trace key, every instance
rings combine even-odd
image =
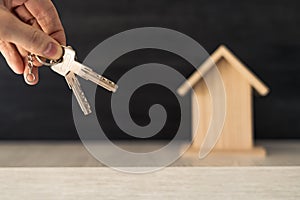
[[[63,76],[65,76],[71,71],[77,75],[87,80],[91,81],[100,86],[108,90],[109,91],[114,92],[116,91],[118,87],[115,83],[100,75],[95,72],[90,68],[76,61],[76,52],[70,47],[63,47],[64,49],[64,54],[62,62],[61,62],[51,65],[51,69],[59,74]]]
[[[82,90],[79,82],[77,78],[73,72],[69,72],[65,77],[67,83],[69,87],[73,92],[74,96],[75,96],[80,107],[84,114],[85,115],[87,115],[91,113],[91,108],[89,103],[85,96],[84,92]]]
[[[70,47],[63,47],[64,51],[64,54],[62,58],[56,61],[52,60],[47,60],[45,61],[38,56],[35,56],[37,60],[44,65],[50,66],[52,70],[61,75],[64,76],[69,87],[73,92],[76,98],[81,109],[85,115],[91,114],[91,108],[89,103],[85,96],[84,92],[82,90],[79,82],[76,76],[77,75],[87,80],[91,81],[104,88],[110,91],[115,92],[118,87],[115,83],[100,75],[95,72],[90,68],[76,61],[76,52]]]

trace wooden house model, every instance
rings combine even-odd
[[[267,86],[260,80],[236,57],[224,46],[220,46],[210,57],[215,64],[208,66],[200,66],[198,70],[202,70],[201,74],[196,72],[190,76],[188,80],[179,87],[178,93],[183,96],[193,87],[194,91],[192,95],[192,109],[198,106],[198,113],[201,117],[193,115],[192,118],[199,118],[198,124],[192,124],[193,129],[194,139],[189,151],[193,151],[198,152],[204,140],[210,123],[212,112],[212,101],[207,86],[203,80],[203,76],[209,76],[205,78],[213,78],[215,77],[209,77],[210,68],[216,66],[218,69],[222,78],[226,96],[226,114],[223,128],[219,137],[213,149],[213,152],[245,153],[254,155],[265,156],[265,150],[261,147],[254,147],[253,134],[253,101],[252,103],[253,88],[260,95],[264,96],[268,94],[269,90]],[[196,123],[194,119],[192,123]]]

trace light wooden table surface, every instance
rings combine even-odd
[[[169,199],[226,200],[233,200],[237,199],[246,200],[262,200],[271,199],[273,200],[300,199],[300,167],[170,167],[154,173],[139,175],[121,173],[107,168],[89,168],[83,167],[81,168],[0,168],[0,196],[1,200],[22,199],[34,200],[61,199],[88,200],[101,199],[127,199],[131,200],[140,199],[158,200]]]
[[[200,160],[193,158],[181,158],[171,166],[153,173],[143,174],[127,174],[104,167],[88,153],[80,142],[0,142],[0,199],[28,199],[32,200],[37,199],[142,199],[218,199],[223,200],[230,199],[259,199],[300,199],[300,141],[262,141],[258,143],[268,150],[268,156],[263,159],[229,156],[223,157],[213,156]],[[154,148],[155,144],[143,145],[144,150]]]
[[[28,142],[0,142],[0,167],[99,167],[103,166],[100,162],[93,158],[80,142],[76,141],[62,142],[34,142],[30,141]],[[172,166],[300,166],[300,141],[258,141],[258,145],[266,148],[268,154],[266,158],[245,157],[239,156],[209,156],[202,160],[197,159],[196,154],[194,158],[184,157],[176,161]],[[139,144],[135,143],[126,143],[122,146],[127,149],[139,152],[145,152],[150,149],[157,149],[160,145],[156,143]]]

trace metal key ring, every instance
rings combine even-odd
[[[52,66],[57,63],[58,63],[58,61],[52,60],[47,60],[46,58],[46,61],[42,61],[44,60],[37,55],[35,55],[36,60],[43,65],[51,67]]]
[[[26,80],[30,83],[31,83],[35,82],[36,78],[34,74],[32,73],[28,73],[26,76]],[[29,76],[33,77],[31,78],[33,79],[29,79]]]
[[[61,59],[56,60],[52,60],[48,59],[39,57],[41,56],[35,55],[36,60],[41,64],[45,66],[49,66],[50,67],[54,65],[55,64],[59,63],[63,61],[63,57],[59,58]],[[64,50],[65,46],[61,45],[63,52],[63,56],[64,54]],[[45,60],[47,61],[44,61]]]

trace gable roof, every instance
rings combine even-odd
[[[191,75],[177,90],[177,93],[182,96],[184,96],[196,83],[200,81],[205,74],[222,58],[226,59],[226,61],[230,63],[232,67],[234,67],[249,83],[260,95],[264,96],[268,94],[269,92],[269,88],[255,75],[250,71],[248,69],[230,50],[223,45],[221,45],[198,69],[198,70]]]

